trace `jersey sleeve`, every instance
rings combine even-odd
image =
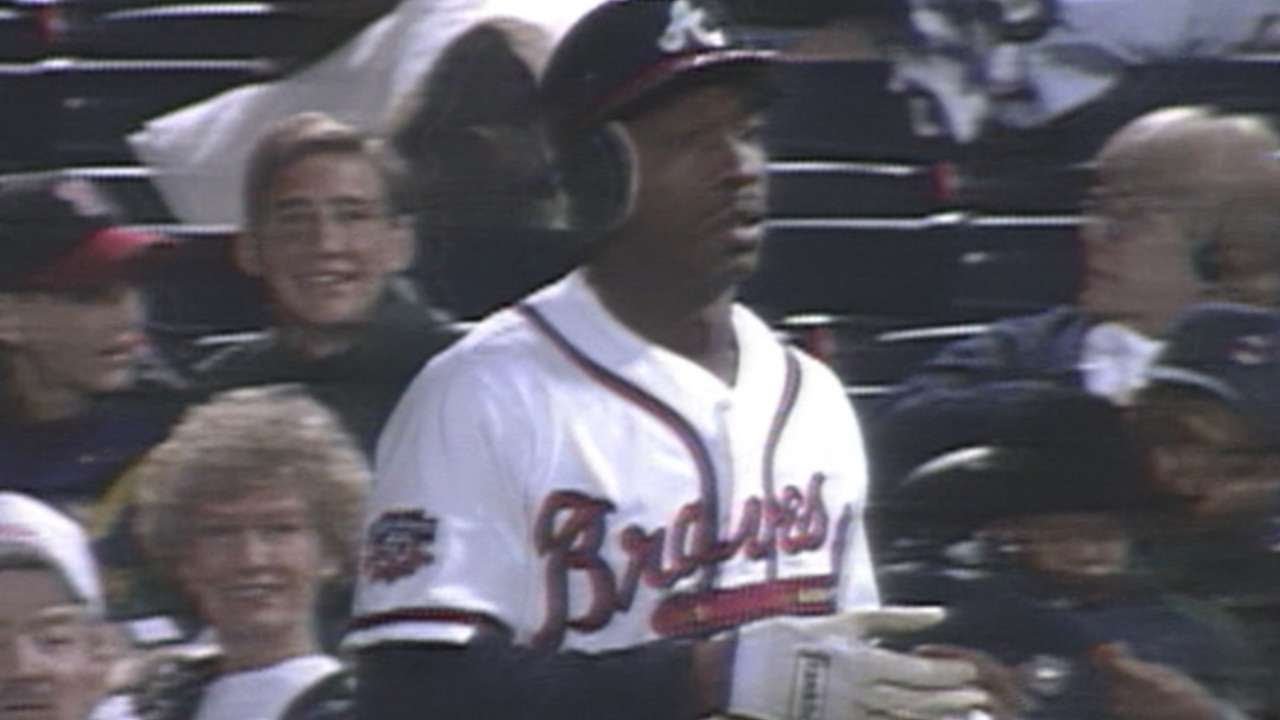
[[[482,718],[486,720],[576,720],[604,715],[612,720],[690,720],[701,715],[694,684],[691,644],[665,640],[610,653],[542,652],[512,645],[490,633],[478,633],[471,643],[463,647],[427,643],[378,645],[357,653],[355,720],[422,720],[426,718]]]
[[[480,625],[517,630],[525,624],[533,563],[517,468],[529,467],[527,453],[537,424],[523,413],[510,385],[501,383],[489,364],[455,354],[427,367],[409,387],[379,440],[375,482],[365,512],[352,628],[343,645],[357,649],[384,642],[422,642],[467,643]]]

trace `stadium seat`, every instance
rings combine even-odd
[[[236,85],[274,77],[278,67],[270,60],[100,60],[60,59],[44,63],[43,82],[52,87],[61,100],[60,119],[55,146],[58,164],[115,163],[132,161],[132,155],[124,145],[124,137],[145,119]]]
[[[805,217],[924,215],[939,209],[939,193],[933,168],[923,165],[817,160],[789,160],[769,163],[769,178],[771,215],[778,218]]]
[[[41,36],[40,28],[35,15],[35,10],[29,7],[6,3],[0,3],[0,62],[30,61],[37,59],[48,51],[48,45]]]

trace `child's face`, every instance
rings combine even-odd
[[[1003,531],[1022,549],[1021,556],[1026,567],[1034,572],[1045,574],[1057,581],[1068,584],[1090,584],[1117,578],[1129,570],[1131,543],[1129,531],[1119,518],[1107,513],[1064,513],[1021,517],[1007,523]]]

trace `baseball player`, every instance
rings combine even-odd
[[[779,344],[763,321],[733,301],[735,287],[754,269],[762,241],[765,191],[758,85],[770,54],[736,45],[712,9],[683,0],[609,2],[580,20],[556,49],[542,82],[565,157],[614,149],[617,207],[578,270],[482,322],[469,337],[431,363],[410,386],[379,441],[376,483],[368,510],[350,647],[358,652],[359,717],[691,718],[716,713],[764,718],[960,717],[993,704],[970,661],[891,653],[865,641],[875,631],[926,626],[939,616],[935,608],[881,610],[862,525],[865,470],[858,427],[837,378],[820,364]]]

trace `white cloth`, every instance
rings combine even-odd
[[[379,441],[376,479],[370,500],[350,645],[359,647],[387,641],[467,642],[478,622],[495,621],[512,629],[516,642],[602,652],[788,612],[821,612],[879,604],[862,522],[867,476],[859,428],[838,380],[826,367],[779,344],[765,324],[742,306],[732,311],[740,358],[736,384],[731,388],[700,366],[640,338],[610,315],[579,270],[526,300],[580,356],[576,359],[514,308],[499,312],[426,367],[403,397]],[[754,549],[777,548],[773,560],[751,555],[752,547],[727,542],[746,527],[760,543]],[[712,558],[702,532],[714,503],[719,556]],[[799,382],[790,414],[778,419],[790,376]],[[752,515],[779,521],[753,525]],[[696,447],[708,451],[700,470]],[[777,540],[770,540],[769,525],[778,525]],[[661,421],[658,404],[671,411]]]
[[[1089,330],[1085,336],[1080,365],[1084,378],[1085,387],[1090,393],[1111,399],[1115,403],[1125,405],[1131,401],[1135,393],[1146,384],[1148,370],[1163,347],[1163,343],[1149,338],[1121,324],[1109,322],[1099,324]]]
[[[313,686],[341,669],[341,663],[328,655],[308,655],[289,659],[265,668],[222,675],[207,686],[194,720],[277,720],[294,699]]]
[[[139,159],[159,172],[155,181],[171,210],[186,223],[239,225],[243,219],[241,191],[244,164],[256,138],[271,124],[299,111],[322,111],[364,131],[380,132],[399,98],[412,89],[449,42],[480,21],[498,17],[513,17],[544,27],[554,41],[580,16],[603,0],[557,0],[553,2],[528,2],[524,0],[406,0],[328,56],[279,81],[234,88],[208,99],[153,119],[127,139]]]

